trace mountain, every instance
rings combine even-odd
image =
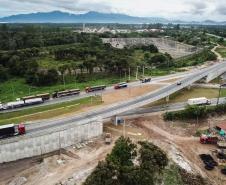
[[[52,12],[41,12],[28,14],[24,14],[14,15],[6,17],[0,18],[0,22],[15,23],[138,23],[136,24],[143,23],[150,23],[165,22],[169,22],[168,20],[161,18],[151,18],[139,17],[129,16],[124,14],[106,13],[93,12],[93,11],[83,14],[72,14],[58,11],[54,11]]]
[[[161,23],[165,24],[169,23],[178,24],[208,24],[213,25],[222,24],[226,25],[226,22],[216,22],[211,20],[207,20],[202,22],[194,21],[189,22],[178,20],[173,20],[173,21],[162,18],[156,17],[139,17],[131,16],[123,14],[111,13],[101,13],[92,11],[87,13],[81,14],[72,14],[64,12],[58,11],[55,11],[51,12],[42,12],[27,14],[21,14],[0,18],[0,24],[1,22],[10,23],[114,23],[131,24],[152,23]]]

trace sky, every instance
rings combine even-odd
[[[160,17],[170,19],[196,21],[205,20],[226,21],[226,0],[0,0],[0,17],[24,13],[45,12],[53,11],[57,10],[76,14],[80,13],[84,13],[90,11],[95,11],[107,13],[120,13],[127,14],[132,16],[147,17]]]

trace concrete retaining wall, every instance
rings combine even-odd
[[[13,139],[8,139],[0,141],[0,163],[14,161],[20,159],[28,158],[55,151],[72,145],[101,135],[103,132],[103,124],[102,120],[97,119],[85,124],[76,124],[72,127],[64,130],[59,130],[59,131],[41,135],[33,137],[26,137],[22,136],[17,138],[17,140]]]

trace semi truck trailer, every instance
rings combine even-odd
[[[86,93],[97,91],[104,90],[106,89],[106,85],[100,85],[100,86],[86,87],[85,92],[86,90]]]
[[[198,98],[188,99],[188,103],[187,101],[188,105],[210,105],[211,103],[212,102],[208,99],[204,97],[200,97],[202,98]]]
[[[16,125],[12,124],[10,124],[6,125],[0,126],[0,138],[5,138],[14,136],[19,135],[24,135],[26,132],[25,125],[23,124]]]

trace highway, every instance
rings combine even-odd
[[[222,68],[226,68],[226,62],[222,62],[214,65],[201,70],[195,72],[190,75],[187,75],[181,80],[182,84],[177,86],[177,83],[172,84],[155,91],[139,97],[135,98],[131,100],[118,103],[84,113],[79,114],[75,116],[69,118],[65,118],[35,122],[36,123],[27,125],[27,133],[28,131],[27,137],[45,132],[46,133],[55,131],[65,129],[65,127],[69,127],[78,122],[83,123],[88,123],[92,119],[99,117],[103,118],[108,118],[112,116],[121,114],[121,113],[136,109],[143,106],[151,103],[166,97],[184,88],[205,77],[212,71],[216,71]]]
[[[173,103],[167,104],[156,106],[145,108],[139,108],[135,110],[132,110],[121,114],[118,116],[125,116],[134,115],[145,114],[158,112],[175,111],[180,110],[184,110],[188,104],[186,103],[188,102],[181,102],[177,103]],[[213,98],[215,99],[211,99],[211,105],[208,106],[213,106],[217,104],[217,98]],[[221,104],[226,103],[226,98],[224,97],[219,99],[219,104]]]
[[[65,102],[67,102],[84,98],[89,97],[96,95],[100,95],[101,96],[102,94],[111,92],[115,91],[114,87],[112,86],[108,87],[103,91],[98,91],[90,93],[87,93],[83,91],[78,95],[71,96],[59,98],[51,99],[47,101],[46,101],[42,104],[30,106],[25,107],[6,110],[1,111],[1,113],[12,112],[31,108],[35,107],[39,107],[49,105],[57,104]],[[168,80],[179,78],[182,78],[189,74],[191,72],[182,72],[174,74],[158,77],[153,77],[150,83],[143,84],[139,81],[136,81],[128,83],[128,87],[130,88],[139,86],[148,85],[156,83],[163,81]]]

